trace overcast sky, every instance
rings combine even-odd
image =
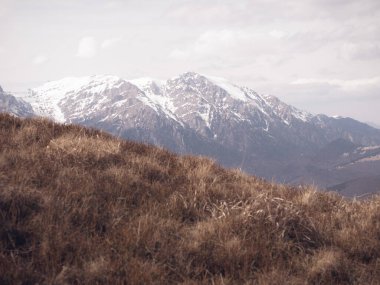
[[[286,102],[313,113],[348,116],[380,125],[380,0],[231,0],[160,0],[150,1],[138,0],[111,1],[91,0],[0,0],[0,85],[7,91],[19,91],[68,76],[79,76],[97,74],[110,74],[129,79],[145,76],[166,79],[187,71],[193,71],[208,75],[223,77],[235,83],[253,88],[258,92],[277,96]]]

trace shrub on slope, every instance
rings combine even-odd
[[[294,189],[281,185],[272,184],[237,171],[223,169],[208,159],[189,156],[178,156],[159,148],[129,141],[122,141],[101,132],[76,126],[67,126],[40,119],[21,120],[2,113],[0,117],[0,284],[223,284],[378,284],[380,277],[380,197],[364,201],[346,200],[337,195],[317,192],[310,188]]]

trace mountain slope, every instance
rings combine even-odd
[[[34,115],[34,113],[33,109],[31,105],[20,98],[18,98],[8,93],[4,92],[0,85],[0,112],[7,112],[16,116],[21,117],[30,117]]]
[[[48,117],[58,121],[83,124],[83,125],[96,127],[122,137],[164,145],[174,150],[179,151],[183,150],[184,146],[177,143],[176,136],[181,137],[183,130],[183,126],[171,117],[167,117],[165,111],[134,85],[123,79],[113,76],[91,76],[80,78],[68,78],[58,81],[48,83],[38,88],[32,90],[29,96],[24,99],[29,99],[37,114],[41,116]]]
[[[284,182],[297,183],[303,179],[324,187],[341,183],[350,173],[338,174],[328,173],[331,167],[330,162],[314,165],[314,158],[327,144],[340,139],[346,140],[358,146],[369,146],[380,145],[380,131],[349,118],[334,118],[322,115],[314,116],[284,103],[274,96],[258,94],[250,88],[237,86],[223,79],[201,75],[193,72],[187,72],[171,79],[163,81],[146,78],[128,81],[114,76],[92,76],[80,78],[70,78],[48,83],[32,90],[24,99],[31,103],[36,113],[61,122],[74,123],[101,129],[121,137],[146,142],[165,147],[179,153],[208,155],[227,167],[237,167],[266,178]],[[324,179],[326,173],[332,177]]]
[[[118,139],[102,132],[80,126],[63,125],[40,119],[21,120],[8,115],[0,114],[0,284],[11,284],[229,284],[375,284],[380,279],[379,260],[380,256],[379,223],[380,200],[378,196],[364,201],[350,200],[334,194],[317,192],[311,187],[293,188],[266,182],[239,172],[223,169],[208,159],[177,155],[155,147]]]
[[[293,149],[297,152],[318,148],[338,138],[348,139],[357,144],[364,145],[380,144],[380,131],[348,118],[333,118],[321,115],[315,116],[299,110],[282,102],[274,96],[261,96],[249,88],[237,86],[221,79],[188,72],[165,82],[156,80],[146,79],[127,81],[114,76],[95,76],[80,78],[68,78],[54,82],[50,82],[34,90],[24,99],[29,101],[38,115],[49,117],[58,121],[81,123],[101,124],[107,122],[113,123],[112,133],[118,134],[120,124],[126,129],[145,128],[151,131],[158,128],[153,123],[157,121],[165,121],[165,125],[171,125],[175,129],[186,128],[207,140],[211,140],[224,146],[247,152],[265,153],[267,145],[270,153],[276,148]],[[152,140],[151,143],[160,144],[160,140]]]
[[[361,177],[355,179],[349,180],[343,183],[330,187],[329,188],[330,191],[336,191],[345,196],[349,197],[353,197],[358,196],[358,193],[362,193],[359,197],[364,197],[376,192],[380,192],[380,175],[375,175],[371,176]],[[365,186],[363,189],[363,184]]]

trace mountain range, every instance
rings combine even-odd
[[[127,80],[114,76],[100,75],[76,78],[68,78],[50,82],[31,90],[19,99],[0,89],[0,111],[6,111],[21,117],[39,116],[46,117],[59,122],[77,124],[98,128],[123,138],[141,141],[164,147],[176,152],[208,156],[214,158],[221,164],[228,167],[240,168],[247,172],[275,181],[293,184],[311,183],[323,188],[328,188],[349,196],[380,191],[380,186],[376,183],[367,183],[364,181],[378,181],[380,170],[380,130],[350,118],[332,117],[307,113],[285,103],[272,95],[262,95],[249,88],[236,85],[224,79],[188,72],[165,81],[146,78]]]

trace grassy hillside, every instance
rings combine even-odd
[[[272,184],[236,171],[225,170],[208,159],[186,156],[181,157],[159,148],[117,139],[101,132],[76,126],[65,126],[39,119],[22,120],[6,115],[0,115],[0,284],[380,284],[380,196],[363,201],[346,200],[337,195],[315,192],[313,188],[293,189],[280,185]]]

